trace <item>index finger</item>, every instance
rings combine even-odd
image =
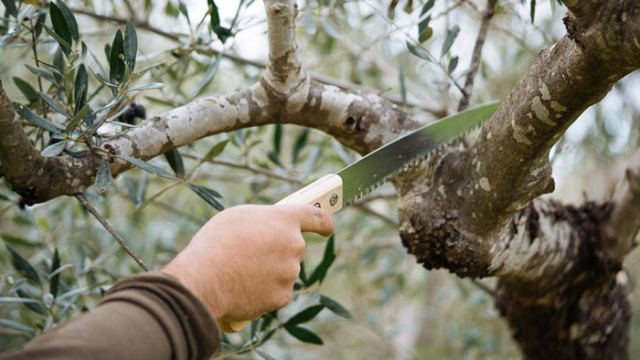
[[[296,204],[289,204],[287,205],[277,205],[287,209],[286,211],[298,220],[302,232],[310,232],[317,233],[323,236],[328,236],[334,231],[334,223],[332,218],[328,213],[321,209],[312,205]]]

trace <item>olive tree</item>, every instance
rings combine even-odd
[[[281,165],[282,123],[320,130],[343,146],[363,155],[422,125],[426,117],[433,119],[469,107],[483,71],[482,53],[495,15],[509,16],[509,3],[487,0],[481,9],[472,1],[389,4],[387,14],[358,12],[360,2],[324,1],[304,3],[307,17],[298,22],[300,4],[293,0],[264,0],[268,50],[266,62],[246,59],[222,47],[240,31],[238,14],[254,1],[241,1],[233,20],[222,22],[216,1],[209,0],[206,14],[191,14],[184,2],[167,2],[164,11],[185,18],[191,33],[186,36],[155,26],[137,11],[152,13],[153,1],[134,6],[127,1],[130,17],[100,15],[89,8],[71,7],[64,3],[3,0],[5,10],[3,46],[20,44],[34,55],[28,68],[37,81],[14,80],[27,103],[12,102],[0,86],[0,172],[21,206],[32,206],[65,196],[72,196],[103,225],[139,266],[149,267],[90,202],[109,190],[113,179],[135,167],[172,183],[153,196],[161,196],[167,189],[181,184],[219,211],[223,208],[220,192],[196,182],[199,166],[215,160],[229,141],[218,142],[207,152],[185,150],[202,138],[229,133],[233,142],[242,141],[242,130],[277,123],[273,131],[273,148],[266,157],[272,164]],[[391,179],[397,193],[398,230],[404,246],[426,270],[443,268],[462,278],[496,278],[495,305],[509,325],[514,339],[526,358],[628,358],[630,312],[628,280],[621,263],[633,248],[640,221],[640,157],[632,161],[611,198],[571,206],[541,195],[554,191],[550,152],[579,116],[607,95],[615,85],[640,66],[640,4],[634,1],[582,1],[564,1],[566,34],[541,51],[504,94],[500,108],[477,133],[440,149],[418,166]],[[352,48],[345,62],[354,62],[352,81],[341,81],[310,72],[297,39],[303,31],[298,24],[312,21],[314,12],[358,14],[363,17],[352,23],[361,25],[373,17],[384,18],[390,28],[400,27],[393,19],[399,4],[415,18],[410,32],[401,43],[407,64],[424,63],[438,70],[448,101],[416,96],[406,73],[419,73],[426,68],[399,69],[399,96],[359,86],[358,63],[367,52]],[[281,328],[305,342],[322,343],[321,338],[301,325],[326,308],[348,318],[349,312],[333,299],[317,293],[313,304],[287,319],[271,313],[252,324],[249,339],[240,345],[227,338],[228,349],[241,353],[257,348]],[[57,249],[47,261],[49,285],[42,302],[29,296],[42,275],[10,245],[10,258],[25,280],[14,287],[24,305],[49,320],[41,328],[51,327],[50,306],[66,306],[58,296],[60,261]],[[467,5],[481,17],[467,69],[459,71],[460,58],[451,52],[461,27],[451,23],[439,36],[441,46],[432,46],[433,22]],[[253,83],[218,96],[205,95],[223,59],[230,59],[252,74]],[[169,52],[174,63],[152,63],[140,68],[137,31],[148,31],[181,45]],[[87,16],[121,26],[101,55],[96,55],[75,16]],[[316,270],[301,273],[297,289],[303,292],[322,281],[335,257],[332,237]],[[325,22],[323,35],[301,36],[311,45],[331,47],[343,37],[338,29]],[[168,75],[175,99],[139,95],[160,89],[162,84],[148,80]],[[180,87],[193,57],[201,77],[192,91]],[[144,100],[170,107],[137,123],[133,118],[146,118]],[[310,133],[306,129],[294,139],[294,165]],[[364,59],[377,65],[364,71],[388,71],[380,59]],[[163,154],[173,171],[149,161]],[[245,163],[234,165],[268,173],[265,167]],[[7,321],[17,330],[31,331],[29,326]],[[382,89],[389,75],[374,76]],[[392,220],[360,203],[364,209],[395,224]],[[192,168],[186,172],[184,157],[195,160]],[[39,57],[38,48],[46,45],[51,51]],[[320,53],[319,62],[337,61]],[[129,191],[134,196],[139,184],[130,183]],[[532,22],[537,3],[530,2]],[[351,24],[343,17],[342,28]]]

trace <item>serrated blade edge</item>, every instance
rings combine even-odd
[[[442,119],[436,122],[428,124],[375,150],[362,158],[346,167],[336,174],[343,179],[343,201],[345,205],[351,204],[377,188],[394,175],[426,157],[433,151],[455,140],[480,125],[491,117],[499,107],[500,103],[489,103]]]

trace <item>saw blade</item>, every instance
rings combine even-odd
[[[490,103],[442,119],[436,122],[428,124],[391,142],[386,144],[346,167],[336,174],[342,178],[343,184],[343,200],[345,205],[349,205],[379,187],[391,177],[410,166],[419,162],[435,150],[461,137],[491,117],[499,107],[499,103]]]

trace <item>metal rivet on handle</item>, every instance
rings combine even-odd
[[[339,197],[336,193],[332,193],[331,197],[330,198],[330,204],[331,206],[335,206],[338,203]]]

